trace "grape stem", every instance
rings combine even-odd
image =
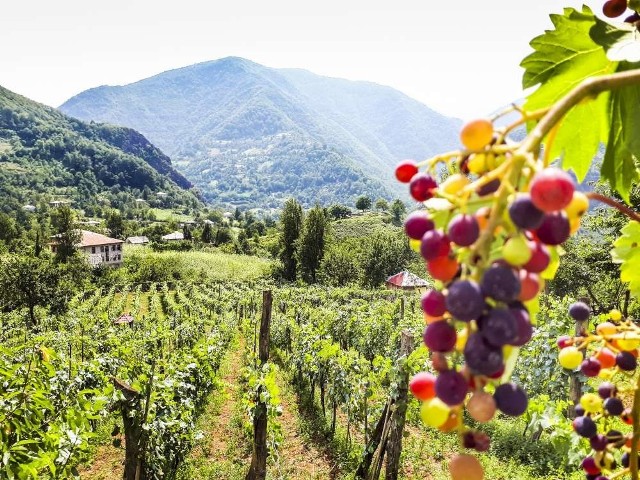
[[[584,81],[555,104],[541,119],[535,127],[523,142],[519,150],[522,152],[529,152],[533,153],[538,150],[544,138],[571,108],[587,97],[595,97],[602,92],[640,83],[640,69],[625,71],[612,74],[589,78]]]
[[[633,220],[640,222],[640,214],[639,214],[630,208],[614,199],[605,195],[595,192],[590,192],[585,195],[591,200],[596,200],[606,204],[618,210]]]

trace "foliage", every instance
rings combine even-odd
[[[51,214],[51,222],[55,233],[54,237],[56,260],[65,263],[76,253],[76,247],[80,242],[82,237],[82,233],[77,227],[75,214],[71,208],[67,205],[62,205],[54,210]]]
[[[631,220],[622,230],[622,234],[614,244],[613,256],[615,261],[622,264],[620,274],[620,279],[624,282],[628,282],[631,293],[635,298],[640,298],[640,275],[637,274],[640,272],[640,250],[638,241],[640,240],[640,223]]]
[[[367,286],[377,286],[383,283],[387,277],[402,270],[412,255],[412,252],[402,234],[382,233],[376,233],[364,241],[362,257],[360,259],[360,263],[363,274],[363,284]]]
[[[323,209],[317,205],[306,214],[300,235],[297,242],[296,254],[301,277],[308,283],[316,283],[316,275],[323,257],[326,242],[328,222]]]
[[[297,242],[302,230],[303,220],[302,206],[293,198],[286,200],[283,208],[280,219],[281,234],[280,239],[280,253],[279,257],[283,266],[283,278],[290,281],[295,280],[297,275]]]
[[[370,197],[364,195],[359,197],[356,200],[355,205],[357,209],[363,211],[368,210],[370,209],[372,205],[372,201]]]

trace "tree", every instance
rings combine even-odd
[[[323,284],[341,287],[358,282],[360,274],[360,268],[357,257],[354,253],[354,245],[344,244],[334,244],[327,248],[321,262],[319,276]]]
[[[401,226],[402,224],[403,218],[406,212],[406,207],[404,203],[399,199],[395,199],[392,203],[390,208],[392,216],[392,223],[397,226]]]
[[[201,241],[204,243],[209,244],[213,242],[213,233],[212,228],[210,223],[205,223],[205,224],[202,231],[201,237]]]
[[[334,204],[329,207],[328,212],[331,217],[335,219],[342,219],[347,218],[351,216],[351,209],[344,205],[338,204]]]
[[[66,267],[53,262],[47,257],[35,257],[12,255],[0,260],[0,306],[10,309],[21,308],[27,308],[29,313],[28,318],[30,327],[34,327],[37,323],[35,308],[39,306],[46,307],[54,307],[59,314],[64,310],[73,292],[72,287],[73,278],[65,279],[64,273]]]
[[[389,205],[387,200],[383,198],[380,198],[376,200],[375,204],[375,208],[380,211],[386,211],[389,209]]]
[[[77,227],[75,214],[71,208],[67,205],[62,205],[51,212],[51,222],[54,229],[56,248],[56,260],[62,263],[66,263],[70,257],[76,253],[76,247],[80,242],[82,237],[82,233]]]
[[[318,205],[317,205],[309,211],[305,218],[301,234],[298,240],[297,256],[300,272],[304,280],[310,283],[316,283],[316,275],[323,257],[326,238],[327,220],[324,210]]]
[[[106,226],[111,236],[117,238],[122,239],[124,235],[124,221],[120,211],[116,210],[111,210],[106,217]]]
[[[183,227],[183,232],[184,240],[189,241],[191,241],[193,238],[191,231],[191,230],[187,224],[184,224]]]
[[[8,215],[4,213],[0,213],[0,241],[4,242],[8,244],[12,241],[18,237],[18,231],[15,220]]]
[[[372,205],[372,201],[370,197],[364,195],[357,198],[355,205],[358,210],[364,211],[370,209]]]
[[[400,271],[405,268],[411,256],[411,251],[406,240],[402,234],[386,232],[376,232],[366,240],[360,260],[360,266],[364,276],[362,280],[363,285],[371,287],[375,287],[380,285],[385,281],[387,277]]]
[[[297,273],[297,261],[296,257],[297,243],[302,227],[303,215],[301,206],[295,199],[291,198],[285,202],[280,221],[280,227],[281,231],[280,240],[280,259],[283,265],[283,277],[287,280],[292,281],[296,279]]]

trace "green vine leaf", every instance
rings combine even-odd
[[[551,19],[555,28],[532,40],[531,45],[535,51],[525,58],[520,65],[525,68],[523,80],[524,89],[540,85],[527,99],[523,109],[530,111],[549,107],[588,77],[614,72],[615,65],[608,59],[602,46],[595,42],[590,33],[599,21],[588,7],[584,6],[582,12],[569,8],[565,9],[564,15],[552,14]],[[557,126],[554,141],[549,141],[551,158],[562,158],[562,168],[574,170],[579,182],[584,179],[598,150],[600,143],[606,141],[608,133],[607,114],[607,103],[608,95],[604,94],[593,99],[589,99],[573,108]],[[611,33],[600,33],[609,38]]]
[[[621,281],[629,283],[631,294],[637,298],[640,298],[640,223],[635,221],[630,221],[622,230],[622,235],[614,243],[614,248],[612,251],[612,257],[615,263],[621,263]]]
[[[640,178],[636,164],[637,159],[640,158],[640,138],[638,134],[640,130],[640,112],[637,108],[640,103],[640,86],[630,86],[612,91],[610,95],[609,108],[611,123],[608,143],[601,171],[602,177],[606,179],[615,190],[620,193],[624,200],[629,202],[629,196],[632,185]],[[621,63],[619,71],[631,69],[632,65],[627,63]]]
[[[596,22],[590,32],[592,39],[606,50],[606,54],[609,60],[616,62],[620,61],[635,62],[640,61],[640,35],[635,26],[626,23],[615,26],[596,18]]]

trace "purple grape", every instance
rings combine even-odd
[[[584,409],[580,404],[576,404],[574,407],[574,411],[576,416],[583,416],[585,415],[585,411]]]
[[[481,432],[474,432],[474,446],[475,450],[479,452],[483,452],[487,451],[490,447],[490,440],[489,436],[485,433]]]
[[[518,335],[518,328],[515,319],[508,309],[501,308],[494,308],[486,315],[481,318],[479,322],[479,330],[482,335],[489,344],[495,347],[501,347],[507,344],[510,344],[516,340]]]
[[[622,446],[625,442],[625,437],[620,431],[614,430],[609,430],[606,435],[608,443],[613,444],[618,448]]]
[[[624,410],[624,406],[622,402],[619,398],[614,397],[610,397],[605,400],[603,405],[605,409],[610,415],[617,416],[621,415]]]
[[[621,351],[616,357],[616,363],[620,369],[627,371],[631,371],[635,370],[637,363],[636,358],[630,353],[626,351]]]
[[[519,194],[511,204],[508,211],[511,219],[514,224],[521,229],[534,230],[542,224],[544,213],[534,205],[529,194]]]
[[[495,264],[485,271],[481,281],[481,289],[484,295],[492,298],[496,300],[508,303],[517,299],[520,293],[521,285],[518,277],[513,269],[500,265]]]
[[[595,357],[591,357],[583,361],[580,367],[580,371],[587,377],[593,377],[597,376],[600,372],[601,368],[601,363]]]
[[[475,436],[473,431],[469,430],[463,433],[463,446],[464,448],[468,448],[470,449],[475,448]]]
[[[479,238],[479,226],[477,220],[474,216],[465,214],[458,214],[449,222],[447,234],[450,240],[456,244],[463,247],[472,245]]]
[[[424,293],[421,298],[421,306],[424,312],[428,315],[435,317],[440,317],[445,313],[446,309],[445,296],[439,291],[431,289]]]
[[[475,373],[483,375],[490,376],[495,374],[503,369],[503,356],[502,349],[493,347],[487,344],[485,340],[481,334],[476,332],[471,334],[468,338],[464,348],[464,355],[467,366]]]
[[[600,469],[595,460],[593,457],[589,456],[590,457],[585,457],[581,463],[581,467],[587,472],[592,471],[599,471]],[[596,474],[594,475],[600,475],[598,474],[600,473]]]
[[[453,370],[449,370],[441,373],[438,376],[435,383],[435,391],[436,395],[441,401],[450,406],[460,405],[464,400],[467,394],[468,386],[466,379],[463,375]]]
[[[420,240],[426,232],[434,229],[435,225],[425,210],[419,210],[413,212],[406,217],[404,224],[405,232],[409,238]]]
[[[498,409],[507,415],[516,416],[522,415],[527,410],[528,401],[526,393],[517,385],[513,383],[505,383],[497,387],[494,394],[494,398]]]
[[[535,232],[540,241],[548,245],[558,245],[563,243],[570,237],[570,224],[566,215],[562,210],[558,212],[550,213],[546,213],[541,224]]]
[[[576,432],[581,436],[586,438],[590,438],[597,434],[597,428],[595,423],[590,417],[586,416],[578,416],[573,421],[573,427]]]
[[[448,292],[446,298],[446,308],[455,319],[462,321],[469,321],[478,318],[482,313],[485,303],[481,290],[478,284],[471,280],[456,280],[448,288]]]
[[[603,399],[606,399],[615,395],[617,390],[616,386],[610,382],[604,382],[598,386],[598,392],[599,396]]]
[[[454,349],[457,337],[455,328],[445,321],[438,321],[428,325],[424,332],[423,338],[426,346],[433,351],[438,352],[448,352]]]
[[[590,444],[592,448],[596,451],[602,451],[606,449],[608,442],[607,437],[602,434],[598,434],[590,438]]]
[[[420,248],[421,254],[425,260],[429,261],[439,257],[445,256],[449,254],[451,248],[449,239],[444,233],[438,230],[430,230],[424,234],[421,240],[421,246]]]
[[[576,302],[571,304],[569,308],[569,313],[571,317],[575,320],[580,321],[585,321],[590,317],[591,311],[589,306],[583,302]]]
[[[621,457],[621,463],[622,467],[627,468],[629,468],[630,464],[630,453],[628,452],[624,452]],[[640,453],[638,456],[638,462],[640,466]]]
[[[515,340],[511,342],[511,345],[518,346],[523,346],[531,339],[533,332],[533,327],[530,321],[529,315],[526,309],[510,307],[509,311],[514,318],[517,329],[517,334]]]
[[[476,192],[478,196],[485,196],[493,193],[497,191],[500,186],[500,179],[495,178],[477,189]]]

